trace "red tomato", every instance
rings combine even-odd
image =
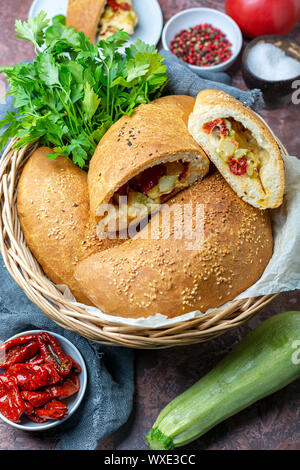
[[[272,35],[270,34],[286,35],[295,27],[300,18],[300,0],[226,0],[225,7],[226,13],[234,19],[240,27],[243,33],[250,37],[255,37],[263,35]]]

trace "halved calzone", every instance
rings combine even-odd
[[[195,99],[188,96],[167,96],[145,105],[140,105],[131,116],[124,116],[109,129],[100,142],[90,163],[88,178],[91,208],[92,213],[99,223],[100,231],[108,231],[121,230],[141,220],[154,211],[169,198],[199,179],[205,176],[209,168],[209,161],[204,152],[189,133],[187,127],[188,117],[194,106]],[[109,204],[116,209],[105,214],[105,204]],[[112,218],[116,220],[116,229],[113,224],[109,227]]]
[[[91,38],[91,41],[95,43],[102,39],[104,39],[122,29],[129,34],[132,35],[138,21],[138,17],[131,0],[73,0],[69,0],[66,20],[66,24],[84,32],[87,36]]]
[[[284,188],[284,169],[283,160],[278,145],[270,131],[259,117],[239,101],[224,92],[213,90],[204,90],[198,94],[194,110],[189,119],[189,130],[195,139],[199,143],[227,181],[240,197],[253,206],[262,209],[275,208],[282,204]]]

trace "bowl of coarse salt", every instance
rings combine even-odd
[[[258,88],[262,90],[264,97],[267,102],[273,102],[289,94],[294,90],[293,85],[294,81],[300,78],[300,44],[293,39],[286,37],[273,35],[267,36],[260,36],[249,43],[245,49],[242,57],[243,73],[244,80],[249,88]]]

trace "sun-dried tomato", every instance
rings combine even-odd
[[[18,423],[20,422],[20,418],[26,410],[26,405],[23,400],[20,392],[15,380],[4,375],[0,375],[0,412],[8,419],[13,422]]]
[[[203,129],[207,134],[211,134],[215,128],[218,128],[219,131],[222,136],[227,136],[229,133],[229,131],[224,120],[220,118],[218,119],[216,119],[203,125]]]
[[[70,371],[72,366],[72,362],[68,356],[63,352],[60,346],[58,341],[50,334],[46,332],[42,332],[38,334],[38,340],[40,345],[41,353],[43,357],[45,362],[54,365],[60,375],[68,375]]]
[[[246,157],[242,157],[236,160],[232,159],[231,159],[229,164],[229,168],[230,170],[234,175],[241,176],[247,173],[247,161]]]

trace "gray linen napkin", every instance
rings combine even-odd
[[[245,91],[238,89],[229,85],[230,81],[229,77],[226,73],[203,71],[195,73],[191,68],[171,52],[163,49],[159,52],[165,59],[165,63],[167,66],[167,73],[169,78],[169,82],[164,90],[164,94],[186,94],[195,97],[201,90],[208,89],[217,89],[225,92],[240,100],[244,104],[252,108],[257,111],[264,106],[264,102],[261,90],[256,89]]]

